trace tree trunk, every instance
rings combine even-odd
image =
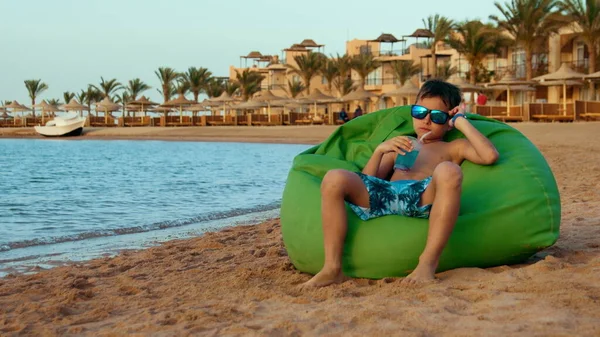
[[[469,69],[470,75],[470,80],[469,82],[474,85],[475,83],[476,85],[476,65],[474,64],[470,64],[470,71]]]
[[[436,47],[435,45],[436,41],[433,41],[432,44],[431,50],[432,56],[433,70],[432,74],[432,78],[436,78],[437,76],[437,62],[436,51]]]
[[[310,86],[311,78],[305,77],[304,79],[306,87],[307,95],[310,95],[311,91],[310,93]]]
[[[592,74],[592,73],[596,72],[596,56],[597,58],[596,52],[597,54],[596,45],[593,43],[587,43],[588,50],[589,56],[589,65],[588,74]]]
[[[197,104],[198,103],[198,99],[199,93],[198,91],[195,91],[193,92],[194,96],[194,100]]]
[[[526,54],[526,80],[530,81],[533,77],[533,67],[532,63],[533,53],[531,49],[532,48],[527,48],[525,52]]]
[[[32,115],[34,119],[34,123],[35,121],[35,116],[36,118],[35,111],[35,106],[34,108],[35,102],[35,98],[36,97],[32,98]]]

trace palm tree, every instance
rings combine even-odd
[[[407,80],[420,73],[421,69],[420,67],[416,65],[411,61],[403,60],[398,61],[390,62],[391,69],[394,79],[398,81],[400,85],[404,85]]]
[[[189,90],[193,93],[195,102],[198,102],[198,97],[201,92],[206,92],[212,73],[208,69],[200,67],[201,68],[190,67],[187,72],[183,75],[189,86]]]
[[[85,100],[80,104],[86,104],[88,108],[88,114],[91,113],[92,109],[91,107],[93,103],[95,103],[100,102],[105,96],[106,98],[105,93],[104,93],[94,86],[92,85],[88,85],[88,87],[86,91],[85,92]],[[96,118],[98,112],[96,110]]]
[[[240,88],[238,83],[234,82],[226,81],[224,87],[224,91],[230,96],[234,96],[234,95],[238,90]]]
[[[151,89],[151,87],[140,79],[136,78],[132,80],[129,80],[126,89],[125,89],[131,102],[136,100],[138,95],[139,95],[145,91]]]
[[[326,79],[329,93],[331,95],[333,95],[333,83],[335,79],[339,76],[338,62],[334,59],[331,59],[327,58],[324,65],[321,71],[321,75]]]
[[[60,99],[52,98],[54,99],[51,99],[47,101],[49,105],[56,107],[58,107],[61,103]]]
[[[159,79],[161,83],[161,87],[162,91],[160,89],[159,92],[163,95],[164,103],[171,99],[172,94],[174,89],[173,82],[178,79],[181,75],[172,68],[168,67],[160,67],[155,73]]]
[[[115,79],[114,78],[109,80],[110,81],[105,81],[102,76],[101,81],[99,85],[99,87],[93,86],[96,90],[102,93],[103,97],[103,98],[108,97],[110,98],[111,96],[115,91],[123,88],[122,84]]]
[[[350,74],[352,67],[352,58],[346,54],[340,56],[338,53],[337,56],[334,60],[335,60],[338,71],[338,77],[334,80],[334,84],[340,96],[345,95],[342,93],[345,89],[344,86],[345,80],[350,78]]]
[[[180,77],[177,81],[177,85],[175,86],[175,90],[176,94],[183,96],[188,92],[190,91],[190,84],[184,77]]]
[[[356,71],[361,79],[361,85],[363,89],[366,83],[366,79],[370,73],[376,70],[381,66],[381,62],[375,59],[372,54],[361,54],[353,56],[351,62],[352,69]]]
[[[122,116],[125,116],[126,110],[126,105],[130,102],[134,100],[131,95],[129,91],[129,88],[128,88],[113,96],[112,101],[114,102],[122,105]],[[127,117],[129,117],[129,113],[127,110]],[[132,81],[130,79],[129,83],[131,84]]]
[[[452,20],[438,14],[434,14],[436,15],[431,15],[422,21],[426,29],[428,29],[433,35],[430,46],[432,58],[433,67],[434,67],[433,77],[437,77],[437,67],[436,46],[438,42],[445,41],[451,32],[452,30],[453,22]]]
[[[290,81],[288,79],[287,84],[287,93],[293,98],[295,98],[300,94],[306,89],[304,85],[301,81],[296,80]]]
[[[311,52],[307,52],[309,53],[294,56],[294,60],[296,64],[296,66],[289,64],[285,66],[289,68],[289,72],[296,74],[301,77],[303,81],[306,88],[307,93],[310,94],[310,83],[313,77],[319,74],[324,66],[326,61],[326,56],[321,53]]]
[[[450,77],[458,72],[456,67],[452,66],[449,62],[437,66],[437,78],[444,80],[448,80]]]
[[[29,97],[31,98],[32,105],[36,105],[36,98],[43,92],[48,89],[48,85],[46,83],[42,82],[41,83],[41,79],[36,79],[38,80],[26,80],[24,81],[26,89],[28,90]],[[35,120],[35,106],[33,109],[32,115],[33,113],[33,117]]]
[[[260,83],[265,77],[259,73],[255,71],[251,71],[248,69],[246,69],[241,73],[236,70],[236,81],[239,86],[242,95],[244,100],[248,100],[253,94],[261,90]]]
[[[491,19],[497,22],[498,26],[508,32],[516,45],[524,50],[526,62],[526,79],[530,81],[533,76],[533,57],[534,53],[545,50],[549,35],[557,32],[559,27],[564,24],[557,17],[556,11],[559,1],[553,0],[512,0],[503,4],[503,5],[495,1],[495,5],[502,15],[502,19],[494,15],[490,16]]]
[[[63,92],[63,97],[65,104],[67,104],[75,97],[75,93],[74,93],[67,91],[65,92]]]
[[[209,80],[206,91],[206,93],[209,98],[221,96],[220,95],[225,91],[226,87],[225,89],[226,84],[222,81],[216,78],[212,77]]]
[[[589,60],[589,68],[588,73],[592,73],[596,72],[596,58],[597,58],[600,40],[600,2],[596,0],[564,0],[559,3],[559,9],[565,14],[567,19],[571,22],[576,22],[580,29],[579,35],[580,35],[587,47],[590,55]]]
[[[76,99],[80,104],[84,104],[84,103],[87,99],[87,91],[86,91],[82,89],[80,93],[75,95]]]
[[[338,78],[334,81],[335,83],[334,84],[339,91],[340,95],[341,96],[342,96],[346,95],[355,90],[357,86],[355,85],[353,80],[351,78],[347,78],[341,79],[343,78]]]
[[[497,40],[495,36],[501,33],[496,31],[493,26],[483,24],[481,21],[475,20],[458,23],[455,27],[455,31],[447,41],[452,47],[465,57],[470,66],[469,75],[470,83],[475,84],[478,67],[487,56],[487,55],[495,52]]]

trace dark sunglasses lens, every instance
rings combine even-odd
[[[440,124],[444,124],[447,122],[448,118],[448,114],[445,113],[445,112],[437,110],[433,110],[431,114],[431,120],[433,123]]]
[[[412,117],[419,119],[421,119],[425,118],[428,112],[428,109],[424,107],[415,105],[413,107],[412,105],[411,113]]]

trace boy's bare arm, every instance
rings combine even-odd
[[[386,179],[393,168],[396,154],[403,155],[412,150],[412,143],[406,136],[399,136],[388,140],[377,147],[367,164],[363,169],[361,173],[368,175],[377,177],[381,179]]]
[[[368,175],[377,177],[381,179],[385,179],[388,175],[392,168],[394,160],[394,153],[383,153],[379,148],[376,149],[365,167],[363,168],[362,173]]]
[[[461,143],[459,156],[476,164],[485,165],[490,165],[496,162],[499,156],[499,154],[494,145],[483,135],[465,118],[457,118],[454,124],[454,127],[463,133],[468,141],[461,142]]]

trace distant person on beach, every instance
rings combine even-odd
[[[349,117],[344,107],[342,107],[341,112],[340,110],[339,120],[343,121],[343,123],[345,123],[349,121]]]
[[[482,92],[484,91],[479,91],[476,102],[478,103],[476,104],[482,106],[486,105],[488,99],[486,95]]]
[[[362,116],[363,112],[363,111],[360,105],[357,105],[359,106],[355,109],[354,113],[354,117],[352,118],[356,118]]]
[[[346,203],[363,221],[391,214],[429,219],[429,231],[425,247],[420,256],[417,267],[403,280],[403,284],[413,284],[434,279],[440,256],[452,232],[459,213],[463,174],[459,165],[465,160],[481,165],[490,165],[496,162],[498,153],[494,145],[473,126],[459,107],[462,95],[456,86],[440,80],[430,80],[424,83],[411,110],[414,131],[419,139],[418,143],[405,136],[394,137],[378,145],[361,173],[340,169],[329,170],[321,182],[321,194],[325,260],[321,271],[301,287],[321,287],[343,280],[342,267],[342,258],[347,229]],[[410,156],[417,159],[408,167],[395,168],[396,159],[406,160],[415,147],[421,147],[418,155]],[[454,128],[458,129],[466,137],[447,142],[443,138],[446,132]]]

